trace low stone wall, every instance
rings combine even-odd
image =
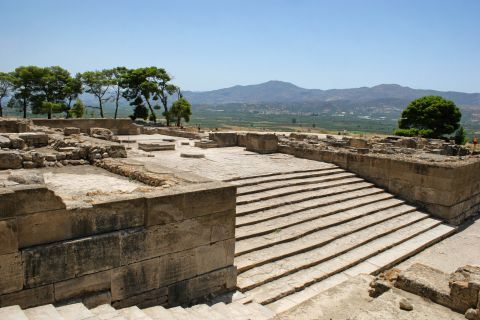
[[[2,118],[4,119],[0,119],[0,133],[20,133],[29,131],[31,122],[28,120],[24,119],[20,119],[12,118],[10,119],[6,118]]]
[[[141,133],[144,134],[159,134],[171,136],[181,137],[191,139],[200,139],[205,137],[208,135],[200,133],[184,130],[178,128],[172,127],[159,127],[141,126]]]
[[[0,189],[0,306],[19,305],[23,308],[52,303],[82,302],[91,307],[108,302],[118,308],[134,305],[145,307],[156,305],[172,306],[190,303],[206,295],[235,287],[236,273],[233,265],[234,247],[235,201],[236,187],[220,182],[212,182],[169,189],[167,193],[147,194],[143,197],[96,203],[88,207],[66,208],[62,200],[44,185],[23,185],[16,187]]]
[[[351,171],[396,195],[421,207],[433,215],[453,224],[459,224],[470,217],[478,214],[480,207],[480,161],[470,161],[450,163],[423,163],[404,160],[386,156],[363,154],[341,151],[320,150],[314,148],[279,145],[279,152],[290,154],[297,157],[333,163],[347,170]]]
[[[33,125],[44,126],[54,128],[76,127],[80,129],[82,133],[86,133],[89,134],[89,128],[106,128],[110,130],[115,134],[122,135],[135,135],[140,133],[140,126],[134,124],[131,119],[32,119]]]

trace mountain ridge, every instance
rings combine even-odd
[[[192,104],[217,104],[240,103],[297,103],[320,102],[343,101],[353,101],[363,103],[370,101],[389,99],[412,100],[425,95],[438,95],[451,100],[460,105],[476,105],[480,106],[480,93],[467,93],[455,91],[443,91],[428,89],[414,89],[409,87],[396,84],[381,84],[370,87],[365,87],[341,89],[308,89],[300,87],[292,83],[276,80],[271,80],[263,83],[248,85],[238,85],[230,87],[207,91],[184,91],[183,94]]]

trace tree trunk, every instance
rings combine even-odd
[[[117,116],[119,104],[120,91],[117,91],[116,100],[116,106],[115,110],[114,119],[117,119]]]
[[[149,100],[146,97],[145,99],[146,101],[152,115],[153,115],[154,123],[156,123],[156,116],[154,111],[151,105]]]
[[[168,112],[168,102],[167,97],[161,97],[161,100],[164,107],[165,116],[166,120],[166,123],[167,127],[170,126],[170,120]]]
[[[71,109],[71,107],[72,97],[69,97],[68,102],[68,111],[67,109],[65,117],[66,119],[70,118],[70,116],[69,112]]]
[[[27,102],[25,98],[23,100],[23,118],[25,118],[26,120],[27,116]]]
[[[103,99],[99,98],[99,104],[100,114],[101,118],[104,118],[103,109],[102,100]]]
[[[52,112],[51,107],[48,111],[47,118],[50,119],[52,118]]]
[[[3,109],[1,103],[1,98],[0,100],[0,117],[3,117]]]

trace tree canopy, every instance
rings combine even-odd
[[[187,122],[191,121],[190,120],[191,112],[191,106],[190,104],[185,98],[181,97],[173,103],[171,108],[170,111],[170,116],[169,118],[176,121],[176,125],[179,126],[181,125],[181,120],[183,119]]]
[[[439,138],[445,135],[455,132],[460,126],[461,112],[454,102],[445,99],[439,96],[426,96],[412,101],[402,113],[398,125],[400,130],[396,130],[395,134],[404,135],[419,135],[434,138]]]

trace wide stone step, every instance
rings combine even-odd
[[[292,186],[284,187],[268,191],[264,191],[246,195],[242,196],[237,196],[237,205],[241,205],[263,201],[293,194],[298,194],[304,192],[321,190],[322,189],[327,189],[332,187],[344,185],[363,181],[363,179],[354,176],[350,174],[341,173],[341,174],[330,175],[328,181],[305,185],[297,186]]]
[[[155,320],[177,320],[169,310],[161,306],[155,306],[148,308],[142,309],[142,311],[150,317]]]
[[[309,222],[279,230],[269,234],[237,241],[235,248],[235,264],[238,270],[242,271],[262,263],[272,261],[278,258],[294,254],[294,253],[311,249],[322,245],[337,238],[403,214],[415,210],[413,206],[401,205],[369,214],[359,213],[358,215],[355,210],[350,210],[346,215],[337,214],[321,218],[315,221],[315,223]],[[339,220],[348,218],[350,220],[339,225]],[[358,218],[351,220],[354,217]]]
[[[5,320],[28,320],[28,319],[23,310],[17,305],[13,306],[4,307],[0,308],[0,319]]]
[[[311,191],[300,192],[279,197],[263,201],[259,203],[257,202],[241,205],[237,205],[237,215],[245,215],[269,209],[277,208],[284,205],[302,202],[310,200],[342,193],[372,187],[372,183],[362,182],[352,183],[343,185],[330,187],[326,189]]]
[[[363,205],[357,201],[357,205],[349,210],[339,211],[340,205],[333,209],[330,206],[330,210],[322,210],[324,207],[308,210],[294,214],[273,219],[241,227],[237,227],[235,233],[237,241],[238,240],[269,233],[274,231],[310,221],[315,224],[315,220],[324,217],[335,214],[337,217],[342,215],[349,217],[349,214],[355,213],[353,218],[362,213],[366,214],[403,204],[402,200],[392,199],[385,200]],[[341,223],[348,220],[348,217],[344,220],[340,219],[335,223]]]
[[[390,194],[386,193],[381,189],[377,188],[366,188],[358,190],[342,193],[326,197],[290,204],[275,208],[236,217],[236,226],[239,227],[257,223],[313,209],[317,209],[333,213],[352,208],[356,206],[394,197]]]
[[[302,253],[256,267],[238,275],[237,282],[237,287],[243,291],[250,290],[255,287],[295,272],[299,270],[308,268],[345,253],[362,245],[424,219],[427,215],[414,213],[403,215],[340,238],[321,247]],[[440,221],[432,219],[426,219],[421,223],[427,228],[431,228],[441,223]]]
[[[225,303],[219,302],[221,303],[214,304],[211,308],[223,316],[227,319],[238,320],[242,320],[244,319],[244,315],[238,314],[237,312],[233,313],[232,312]]]
[[[253,302],[246,305],[245,306],[250,310],[253,315],[252,320],[267,320],[274,319],[276,315],[273,311],[257,303]]]
[[[201,304],[199,305],[195,305],[188,309],[190,309],[191,310],[193,314],[202,319],[221,320],[225,320],[229,319],[225,317],[221,314],[214,310],[209,306],[205,304]]]
[[[261,191],[266,191],[288,186],[296,186],[301,185],[310,184],[322,181],[326,181],[331,175],[343,173],[348,174],[351,176],[354,176],[354,174],[345,172],[345,170],[337,168],[339,169],[325,170],[318,173],[313,174],[306,177],[286,179],[279,180],[268,182],[261,182],[250,185],[237,187],[237,195],[244,195],[253,193]]]
[[[433,228],[397,245],[382,252],[358,264],[332,276],[311,285],[302,290],[297,291],[265,306],[277,313],[283,312],[299,304],[308,300],[314,296],[339,284],[351,277],[364,273],[369,274],[375,274],[391,267],[395,265],[399,262],[405,260],[426,248],[438,242],[454,233],[456,228],[446,225],[441,224]]]
[[[26,316],[29,320],[64,320],[63,318],[53,305],[50,304],[27,309],[24,312]]]
[[[240,186],[265,182],[284,180],[292,178],[298,178],[311,176],[314,174],[327,170],[338,168],[336,165],[327,163],[318,163],[318,167],[314,169],[304,170],[296,170],[284,172],[276,172],[263,174],[252,176],[248,176],[240,177],[229,179],[224,180],[224,181]]]
[[[147,314],[137,307],[136,306],[132,306],[132,307],[125,308],[118,310],[120,314],[124,317],[129,320],[152,320],[152,318],[147,315]]]
[[[195,316],[193,312],[191,314],[188,310],[181,307],[176,307],[168,309],[170,313],[174,316],[175,319],[180,320],[202,320],[202,319]]]
[[[56,308],[59,314],[66,320],[90,320],[96,318],[94,314],[82,303],[74,303],[76,304],[71,304],[59,307]]]
[[[262,304],[269,304],[288,295],[295,293],[316,282],[320,281],[354,266],[361,262],[371,258],[384,251],[411,239],[420,247],[430,244],[440,239],[451,232],[450,227],[443,225],[439,225],[431,229],[425,230],[425,224],[420,222],[401,229],[378,239],[372,241],[355,249],[351,250],[346,253],[309,268],[301,270],[276,280],[272,281],[246,292],[255,301]],[[409,253],[414,254],[415,252]]]
[[[108,304],[104,304],[89,310],[99,319],[102,320],[127,320],[125,317],[120,314],[120,312]]]

